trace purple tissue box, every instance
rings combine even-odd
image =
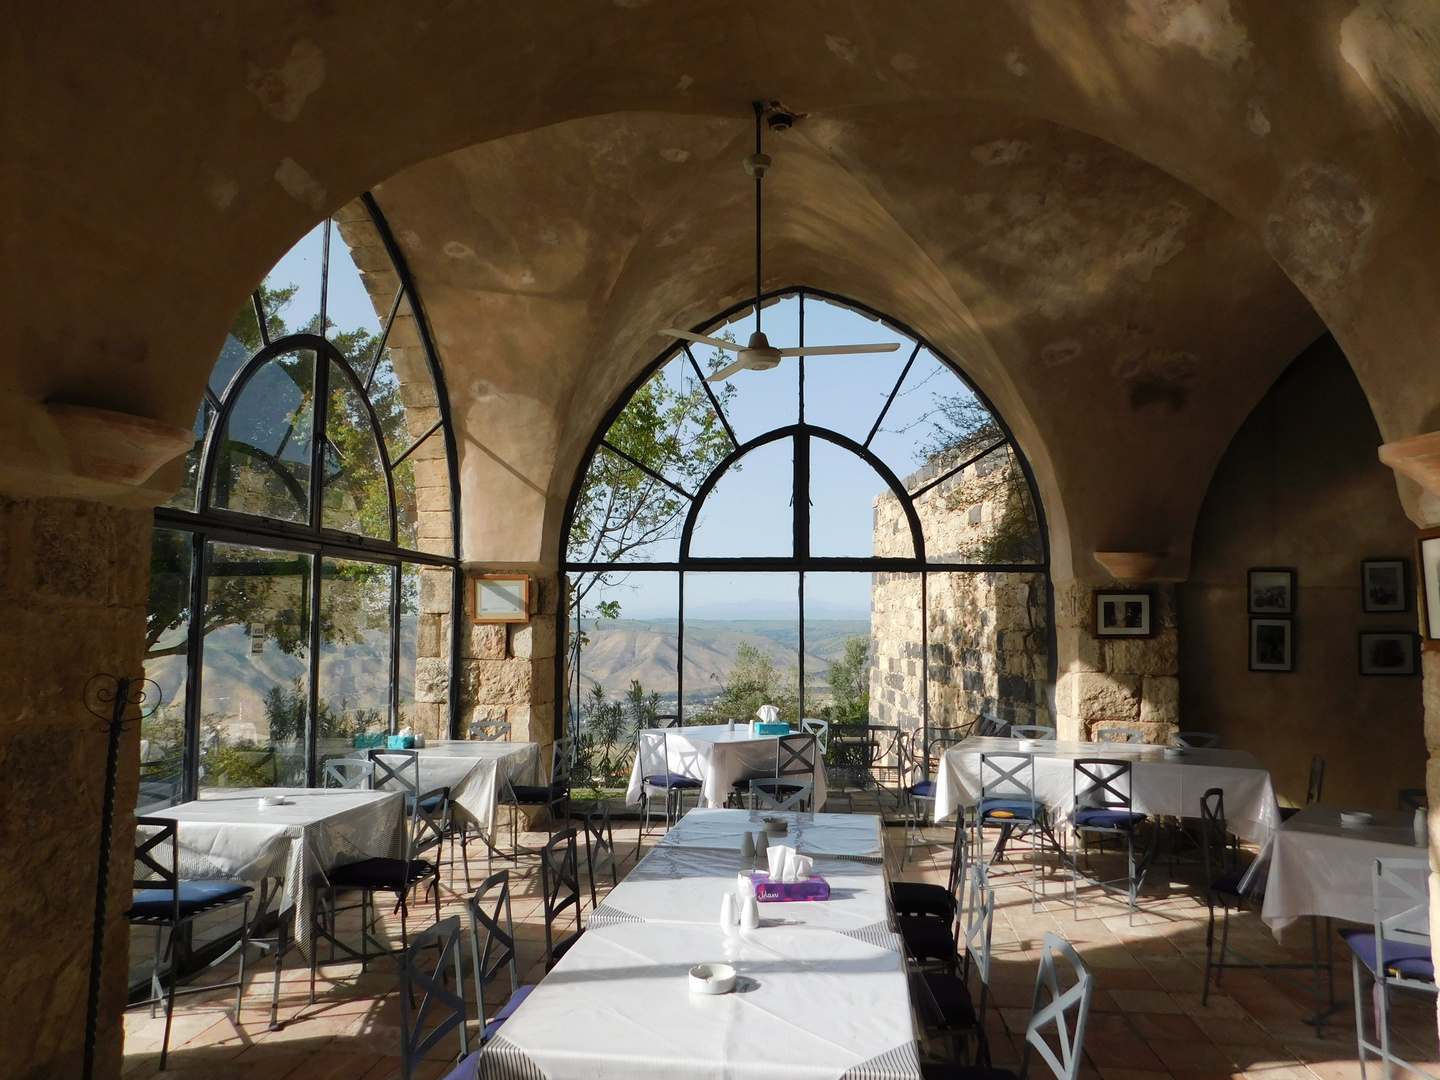
[[[759,872],[749,875],[757,901],[762,903],[769,902],[825,901],[830,898],[830,886],[824,878],[816,876],[803,881],[790,883],[772,882],[767,872]]]

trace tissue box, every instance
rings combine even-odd
[[[824,878],[816,876],[803,881],[790,883],[772,882],[768,873],[760,872],[749,875],[757,902],[826,901],[830,896],[830,886]]]
[[[752,728],[754,736],[781,736],[790,734],[790,726],[788,722],[766,722],[758,721],[753,724]]]
[[[387,735],[385,745],[387,749],[397,750],[402,749],[412,749],[414,746],[414,735]]]
[[[355,749],[366,749],[383,747],[388,736],[384,733],[357,734],[352,742]]]

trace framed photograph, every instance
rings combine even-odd
[[[1293,625],[1291,619],[1251,618],[1249,636],[1249,670],[1260,672],[1293,672]]]
[[[1294,612],[1294,570],[1286,568],[1253,568],[1248,571],[1248,613],[1254,615],[1288,615]]]
[[[529,576],[523,575],[472,575],[470,579],[472,592],[471,601],[471,619],[475,623],[528,622],[529,592]]]
[[[1152,620],[1152,594],[1148,592],[1115,592],[1097,591],[1095,595],[1095,637],[1149,637],[1154,635]]]
[[[1363,611],[1367,613],[1404,612],[1408,607],[1408,596],[1406,588],[1406,564],[1404,559],[1392,558],[1388,559],[1372,559],[1362,561],[1362,597]]]
[[[1402,631],[1362,631],[1359,635],[1359,662],[1361,675],[1414,675],[1418,673],[1416,637],[1413,633]]]
[[[1440,649],[1440,529],[1430,529],[1419,533],[1417,539],[1417,569],[1420,587],[1421,628],[1425,639],[1424,647],[1428,649]]]

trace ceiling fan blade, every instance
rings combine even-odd
[[[741,359],[720,369],[713,374],[707,377],[706,382],[712,382],[721,381],[740,371],[750,369],[750,365]]]
[[[672,328],[666,328],[658,331],[662,334],[687,340],[725,350],[737,353],[744,347],[737,343]]]
[[[899,343],[890,343],[886,344],[878,344],[806,347],[786,348],[779,350],[782,356],[842,355],[864,353],[878,353],[893,352],[899,348]]]

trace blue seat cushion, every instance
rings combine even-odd
[[[898,915],[896,921],[907,949],[916,961],[941,960],[948,962],[956,957],[956,944],[950,920],[927,915]]]
[[[253,891],[251,887],[233,882],[213,881],[182,881],[178,883],[180,917],[183,919],[243,897]],[[175,891],[167,889],[147,889],[134,892],[131,909],[127,913],[128,919],[170,919],[174,914]]]
[[[703,786],[701,780],[676,774],[663,775],[658,774],[645,777],[645,783],[651,787],[664,788],[699,789]]]
[[[1243,896],[1239,886],[1248,869],[1242,868],[1227,873],[1218,878],[1211,887],[1214,892],[1228,897],[1239,898]]]
[[[482,1035],[482,1043],[491,1039],[501,1026],[516,1010],[534,990],[536,986],[527,984],[518,988],[485,1026]]]
[[[429,813],[433,813],[443,804],[444,796],[436,795],[425,799],[421,800],[420,804],[422,809]],[[406,803],[407,811],[413,807],[415,799],[414,795],[406,795]]]
[[[1024,800],[993,798],[989,798],[981,800],[980,809],[982,818],[994,818],[1002,821],[1008,819],[1027,821],[1033,820],[1039,811],[1039,804]]]
[[[932,883],[898,881],[891,884],[892,905],[897,915],[923,915],[948,919],[953,918],[956,907],[956,901],[949,891],[942,886]]]
[[[452,1071],[445,1076],[442,1080],[478,1080],[481,1051],[476,1050],[463,1059]]]
[[[1435,971],[1429,945],[1385,939],[1383,945],[1384,959],[1388,974],[1430,982],[1435,982]],[[1377,961],[1376,936],[1373,931],[1355,930],[1341,930],[1341,935],[1352,950],[1373,974],[1376,970]]]
[[[424,859],[411,860],[408,864],[403,860],[390,858],[371,858],[335,868],[327,872],[326,877],[332,886],[339,888],[397,889],[411,885],[424,878],[437,873],[435,866]]]
[[[922,781],[909,788],[909,791],[912,796],[924,798],[934,798],[936,790],[936,783],[933,781]]]
[[[546,786],[535,786],[517,785],[512,788],[517,802],[523,804],[543,804],[558,801],[564,798],[567,792],[567,787],[563,784],[555,784]]]
[[[1129,830],[1145,820],[1147,815],[1120,810],[1098,809],[1084,809],[1076,811],[1073,818],[1075,826],[1082,827]]]
[[[932,1020],[933,1026],[948,1030],[962,1030],[976,1027],[978,1022],[970,992],[964,981],[953,974],[928,972],[920,975],[929,994],[920,996],[924,1012],[929,1012],[932,1006],[938,1009],[940,1015],[927,1018]]]

